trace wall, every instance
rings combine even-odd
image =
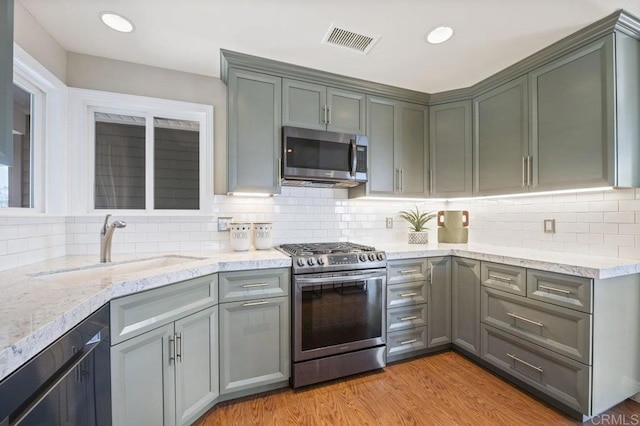
[[[64,217],[0,217],[0,270],[8,269],[65,255],[66,251],[66,226]]]

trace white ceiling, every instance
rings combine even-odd
[[[640,17],[640,0],[266,0],[19,0],[51,35],[68,51],[116,59],[210,76],[219,77],[219,49],[223,48],[377,82],[430,93],[469,86],[620,8]],[[368,55],[320,43],[331,23],[353,30],[381,35],[381,39]],[[131,35],[118,33],[102,25],[98,15],[102,11],[112,11],[123,14],[134,22],[136,29]],[[422,40],[429,29],[445,24],[454,28],[454,37],[442,45],[429,45]]]

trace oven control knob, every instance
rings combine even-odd
[[[383,261],[385,257],[383,253],[379,253],[377,254],[377,258],[379,261]]]
[[[359,258],[361,262],[365,262],[367,259],[367,255],[363,253],[362,252],[359,256]]]
[[[315,259],[313,257],[309,257],[307,261],[307,262],[309,266],[313,266],[315,263]]]
[[[305,266],[305,260],[302,258],[298,258],[297,262],[298,266],[303,267],[301,266]]]
[[[326,260],[322,257],[319,257],[317,261],[319,265],[324,265],[325,261]]]
[[[369,260],[371,261],[375,261],[376,259],[376,255],[374,253],[370,253],[369,256]]]

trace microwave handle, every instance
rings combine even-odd
[[[350,150],[351,158],[351,176],[355,176],[356,174],[357,161],[356,146],[356,139],[352,139],[350,140],[351,148],[351,152]]]

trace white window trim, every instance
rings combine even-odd
[[[84,89],[69,88],[69,109],[70,113],[69,130],[71,145],[69,158],[71,163],[77,165],[69,171],[77,176],[71,179],[69,189],[72,214],[101,216],[107,213],[122,216],[181,216],[210,215],[213,197],[213,139],[214,135],[213,122],[213,106],[186,102]],[[200,192],[200,210],[141,209],[94,209],[95,146],[94,111],[108,112],[145,117],[165,117],[199,122]],[[146,200],[153,200],[153,186],[152,173],[146,173]],[[153,134],[147,131],[147,164],[153,153],[152,146]]]
[[[18,45],[14,43],[14,81],[34,94],[34,108],[36,117],[32,125],[33,135],[33,208],[14,207],[0,208],[0,216],[36,216],[54,215],[63,216],[66,212],[66,202],[62,194],[66,187],[67,171],[64,139],[66,127],[62,126],[66,115],[66,99],[67,89],[66,85],[32,57]]]

